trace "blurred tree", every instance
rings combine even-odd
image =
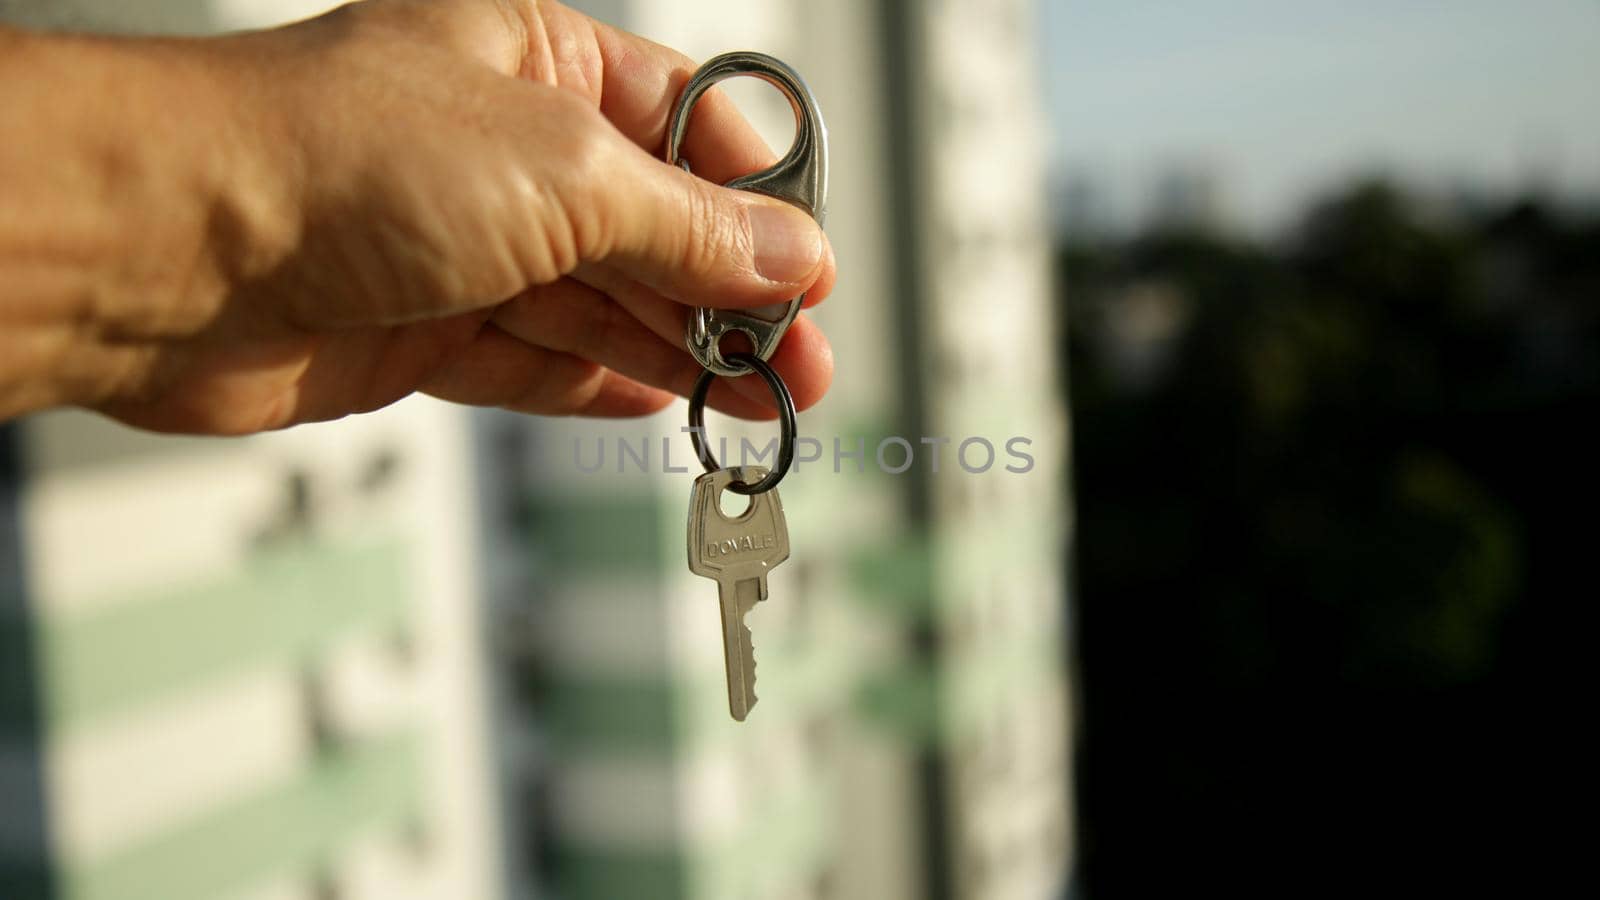
[[[1079,759],[1085,891],[1094,900],[1183,886],[1278,894],[1344,877],[1363,883],[1398,864],[1420,886],[1483,877],[1486,864],[1508,856],[1544,730],[1521,697],[1545,689],[1556,604],[1587,580],[1589,475],[1600,446],[1589,424],[1600,402],[1600,217],[1565,218],[1534,198],[1485,212],[1431,207],[1382,182],[1361,183],[1315,206],[1294,238],[1273,246],[1187,228],[1117,240],[1074,237],[1059,253],[1072,326],[1065,336],[1074,414],[1084,743]],[[1300,875],[1286,883],[1271,862],[1292,863]]]

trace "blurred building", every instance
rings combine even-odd
[[[183,440],[135,433],[82,413],[45,414],[7,431],[13,539],[0,552],[7,579],[0,602],[4,711],[0,755],[0,896],[22,898],[379,898],[492,896],[499,879],[482,686],[466,413],[436,404],[408,404],[329,428],[303,429],[241,441]]]
[[[771,598],[751,615],[761,700],[743,725],[728,718],[715,584],[687,573],[682,538],[689,485],[697,473],[680,404],[651,420],[603,423],[467,411],[415,398],[376,415],[241,441],[184,441],[135,435],[80,414],[41,416],[21,426],[12,470],[22,579],[5,580],[7,752],[1,767],[0,879],[28,877],[44,896],[334,898],[1042,898],[1065,892],[1072,844],[1065,568],[1070,512],[1064,484],[1067,438],[1058,382],[1031,6],[1022,1],[614,0],[576,5],[700,59],[731,48],[762,48],[804,73],[829,122],[832,157],[828,228],[845,277],[830,301],[812,312],[833,340],[839,375],[826,401],[801,416],[802,462],[782,487],[795,553],[771,578]],[[158,4],[162,29],[249,25],[251,0]],[[788,139],[791,113],[776,93],[754,82],[727,87],[775,146]],[[141,27],[120,3],[56,5],[72,21]],[[763,445],[771,429],[711,416],[712,434]],[[38,21],[47,5],[0,0],[0,9]]]

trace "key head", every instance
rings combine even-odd
[[[763,578],[768,571],[789,558],[789,544],[786,523],[777,489],[750,496],[734,495],[742,502],[748,499],[750,505],[742,514],[730,517],[723,514],[719,500],[727,485],[736,480],[751,484],[765,476],[767,470],[759,465],[724,469],[702,475],[694,483],[689,511],[688,546],[689,568],[696,574],[720,580]]]

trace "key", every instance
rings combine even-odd
[[[768,597],[767,573],[790,556],[785,516],[776,489],[749,497],[749,508],[737,517],[723,515],[719,498],[728,484],[736,480],[752,484],[768,473],[763,467],[747,466],[710,472],[697,478],[692,489],[688,533],[688,559],[691,572],[718,581],[730,711],[734,719],[743,722],[756,701],[753,646],[745,618],[753,607]]]

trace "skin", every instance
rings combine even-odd
[[[688,391],[701,369],[682,346],[687,306],[757,307],[808,292],[808,306],[828,295],[836,275],[831,250],[809,217],[784,203],[716,186],[776,161],[771,151],[725,98],[714,91],[695,108],[684,150],[698,178],[659,161],[668,112],[695,64],[681,55],[552,3],[527,0],[367,0],[288,28],[201,40],[105,39],[0,31],[0,418],[56,406],[86,406],[138,427],[173,432],[242,434],[377,409],[418,390],[456,402],[556,415],[631,416],[654,412]],[[832,356],[822,333],[802,315],[772,359],[803,409],[819,400],[831,380]],[[718,379],[710,404],[750,419],[773,416],[767,389],[754,378]]]

